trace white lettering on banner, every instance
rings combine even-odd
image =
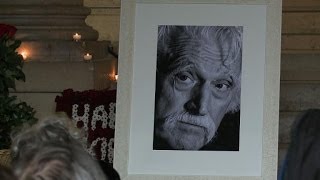
[[[109,127],[112,129],[115,129],[115,111],[116,103],[110,103],[109,106],[109,121],[110,119],[109,123]]]
[[[76,123],[81,122],[83,122],[84,128],[86,132],[88,129],[89,114],[90,106],[89,104],[85,104],[84,107],[84,114],[81,116],[78,115],[78,109],[79,105],[75,104],[72,107],[72,117],[74,121],[75,119]]]
[[[91,128],[90,128],[93,132],[96,128],[96,124],[98,121],[102,121],[101,129],[105,129],[108,127],[112,129],[116,128],[115,127],[115,111],[116,103],[110,103],[109,106],[109,115],[107,112],[104,105],[102,105],[95,107],[92,117],[91,122]],[[113,148],[114,142],[114,138],[110,138],[108,143],[108,139],[104,137],[97,137],[97,138],[93,140],[87,149],[87,150],[91,155],[95,157],[96,155],[93,149],[95,149],[94,148],[100,140],[101,142],[101,156],[100,160],[104,160],[108,157],[108,162],[111,163],[113,162],[113,155],[114,151]],[[76,123],[81,122],[83,123],[83,127],[85,131],[88,131],[89,123],[89,119],[90,105],[85,103],[84,108],[84,114],[81,116],[78,115],[78,111],[79,105],[75,103],[72,107],[72,117],[75,122],[76,120]],[[86,139],[88,138],[87,136]]]
[[[99,137],[93,141],[90,146],[87,150],[90,155],[94,156],[96,155],[94,151],[94,147],[96,146],[99,141],[101,141],[101,159],[99,160],[105,160],[107,155],[108,161],[110,163],[114,162],[113,161],[113,155],[114,151],[113,146],[114,142],[114,138],[111,138],[108,144],[108,139],[106,138],[101,138]],[[107,146],[108,148],[108,156],[107,153]]]
[[[107,128],[108,122],[108,113],[105,111],[104,106],[105,105],[101,105],[97,107],[96,107],[94,111],[93,110],[93,115],[91,123],[91,129],[94,130],[96,129],[96,122],[98,121],[102,121],[102,127],[103,129]],[[101,114],[103,115],[99,115],[99,112],[103,113]]]

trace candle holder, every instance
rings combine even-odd
[[[87,49],[86,44],[86,42],[84,41],[82,41],[82,37],[81,34],[77,33],[76,33],[72,36],[73,38],[73,40],[77,43],[81,43],[81,46],[77,46],[77,48],[78,48],[84,53],[86,53],[83,56],[83,60],[86,62],[91,61],[93,57],[93,55],[89,53],[86,49]]]
[[[81,40],[81,35],[77,33],[76,32],[73,36],[73,39],[77,42]]]
[[[89,61],[92,60],[92,55],[88,53],[86,53],[83,58],[84,58],[85,61]]]
[[[23,58],[24,61],[26,61],[28,57],[29,53],[25,50],[23,50],[20,52],[18,53],[21,54]]]

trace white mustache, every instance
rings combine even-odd
[[[210,128],[210,121],[214,121],[207,116],[197,116],[187,113],[189,112],[184,112],[182,113],[176,113],[171,115],[166,118],[167,123],[173,123],[171,124],[178,122],[182,122],[184,123],[193,125],[203,127],[206,134],[209,134],[210,130],[211,129],[207,129]]]
[[[188,124],[192,124],[197,126],[206,127],[204,128],[208,127],[210,120],[208,116],[196,116],[188,113],[188,112],[184,112],[182,113],[170,115],[169,117],[165,118],[170,121],[178,121],[183,122]]]

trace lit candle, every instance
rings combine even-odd
[[[24,50],[23,51],[22,50],[20,54],[22,55],[22,56],[24,60],[26,60],[28,56],[28,52]]]
[[[88,61],[92,59],[92,54],[91,56],[88,52],[85,56],[84,54],[84,60]]]
[[[81,35],[77,33],[76,32],[73,36],[73,38],[76,42],[77,41],[81,40]]]
[[[118,79],[118,75],[116,73],[115,78],[116,82]]]

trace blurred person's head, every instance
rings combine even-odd
[[[286,158],[286,162],[285,166],[280,174],[282,177],[278,178],[281,180],[320,180],[320,130],[320,109],[309,109],[301,114],[296,120],[292,127],[291,134],[291,141]]]
[[[23,131],[14,137],[12,147],[12,165],[14,172],[19,178],[19,180],[105,180],[106,178],[98,163],[87,153],[79,142],[80,134],[73,125],[69,119],[61,117],[52,117],[39,122],[32,127]]]
[[[16,176],[14,175],[12,170],[10,168],[3,166],[0,165],[0,180],[17,180]]]
[[[242,27],[230,26],[159,26],[158,33],[157,66],[154,137],[165,144],[167,149],[198,150],[213,140],[217,130],[226,113],[239,111],[240,105],[240,96],[242,49]],[[157,142],[154,142],[154,147],[158,147]]]

